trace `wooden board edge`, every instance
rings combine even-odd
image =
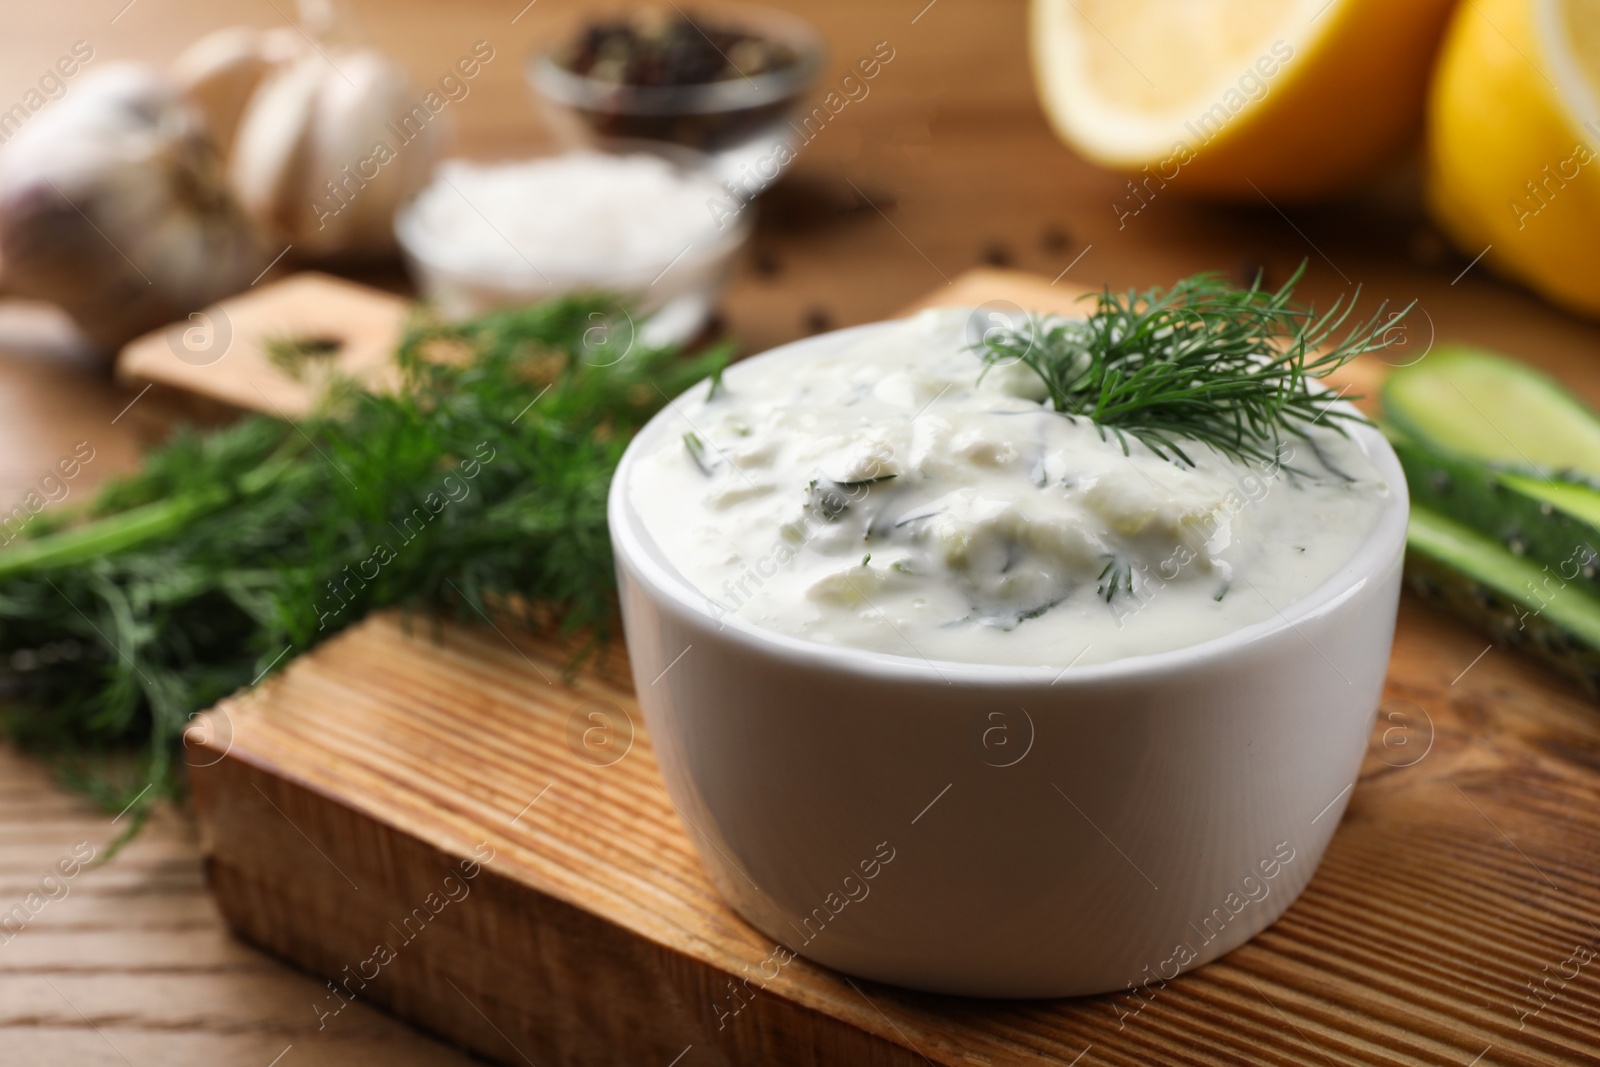
[[[500,1063],[614,1064],[618,1062],[669,1063],[691,1045],[727,1064],[809,1065],[844,1063],[875,1067],[927,1067],[922,1054],[770,991],[751,990],[740,975],[685,956],[495,870],[493,856],[453,853],[365,815],[312,786],[230,754],[190,775],[202,824],[207,880],[227,924],[241,939],[330,982],[325,998],[306,1007],[325,1026],[335,1026],[344,996],[374,1003],[455,1044]],[[741,992],[749,1001],[736,1017],[719,1017],[716,1008]],[[812,1036],[805,1048],[795,1045],[794,1034]]]

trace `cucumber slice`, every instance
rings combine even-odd
[[[1475,622],[1498,642],[1529,653],[1579,683],[1593,699],[1600,699],[1600,601],[1554,568],[1514,555],[1490,538],[1414,502],[1409,525],[1406,579],[1411,589],[1423,598],[1439,601],[1450,610]]]
[[[1600,418],[1554,380],[1525,365],[1474,347],[1442,346],[1417,363],[1391,372],[1381,391],[1386,419],[1414,440],[1439,451],[1534,476],[1600,486]]]
[[[1382,390],[1386,430],[1406,473],[1412,500],[1405,578],[1414,591],[1477,623],[1499,642],[1525,651],[1580,683],[1595,700],[1600,695],[1600,418],[1548,377],[1524,365],[1478,349],[1452,345],[1390,375]]]
[[[1553,481],[1522,475],[1505,475],[1502,480],[1508,485],[1574,517],[1587,526],[1593,536],[1600,536],[1600,493],[1586,485],[1578,485],[1562,481]]]
[[[1548,568],[1600,598],[1600,563],[1595,562],[1600,545],[1600,493],[1579,486],[1498,472],[1477,462],[1438,452],[1391,432],[1391,442],[1405,472],[1412,502],[1465,525],[1492,539],[1512,554]]]

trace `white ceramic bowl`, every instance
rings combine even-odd
[[[627,641],[642,708],[666,783],[714,883],[735,909],[774,942],[772,954],[750,965],[755,984],[774,978],[792,952],[857,976],[940,993],[1000,997],[1043,997],[1096,993],[1160,981],[1224,954],[1274,922],[1308,883],[1346,806],[1369,739],[1389,657],[1399,593],[1408,505],[1402,468],[1380,433],[1362,426],[1352,430],[1395,492],[1351,562],[1278,617],[1187,648],[1064,671],[921,660],[817,644],[720,616],[660,553],[627,500],[636,455],[661,435],[684,432],[669,407],[628,448],[610,489],[609,512]],[[808,339],[755,358],[765,360],[879,329],[881,324]]]

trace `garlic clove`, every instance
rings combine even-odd
[[[305,47],[297,32],[287,27],[265,31],[247,25],[220,29],[199,39],[177,57],[170,70],[177,88],[201,110],[220,153],[226,156],[231,148],[241,116],[251,96],[270,72],[303,52]]]
[[[280,240],[295,242],[298,237],[294,207],[304,186],[307,150],[315,103],[329,65],[321,55],[308,54],[278,69],[267,78],[248,103],[241,118],[229,166],[229,179],[244,208],[261,228]]]
[[[344,77],[328,77],[318,98],[308,157],[306,198],[298,227],[304,239],[319,252],[370,255],[394,251],[393,219],[396,208],[423,185],[437,152],[437,119],[418,124],[415,136],[393,120],[406,116],[419,99],[407,75],[396,63],[377,51],[367,49],[339,54],[334,60]]]
[[[308,44],[306,37],[300,30],[290,26],[282,26],[260,32],[259,43],[262,55],[275,66],[282,65],[305,54]]]
[[[305,56],[271,74],[257,90],[242,116],[230,166],[230,178],[243,204],[261,226],[291,244],[299,258],[356,258],[391,253],[394,249],[393,220],[396,209],[427,182],[441,142],[440,118],[428,108],[400,65],[374,49],[358,48]]]

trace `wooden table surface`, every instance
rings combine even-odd
[[[850,105],[812,144],[765,205],[760,227],[729,288],[724,321],[750,352],[818,330],[879,318],[980,261],[1011,265],[1092,285],[1155,285],[1202,268],[1281,279],[1304,258],[1311,262],[1304,293],[1323,303],[1359,284],[1370,298],[1420,302],[1406,358],[1438,339],[1465,339],[1497,347],[1563,374],[1589,401],[1600,403],[1600,329],[1547,308],[1446,247],[1420,216],[1414,165],[1402,163],[1345,203],[1312,208],[1262,202],[1226,208],[1184,203],[1177,185],[1119,228],[1115,209],[1124,183],[1077,160],[1051,137],[1034,99],[1025,54],[1025,3],[1014,0],[896,0],[868,6],[845,0],[779,1],[813,19],[830,42],[833,78],[883,40],[895,51],[866,98]],[[181,810],[167,812],[114,864],[81,872],[20,936],[0,946],[0,1064],[446,1064],[467,1058],[366,1007],[332,1034],[318,1034],[313,1006],[321,984],[231,940],[205,894],[192,820]],[[100,372],[66,356],[59,326],[37,309],[0,304],[0,501],[8,505],[81,440],[96,451],[72,493],[133,463],[151,422]],[[546,138],[520,73],[520,60],[577,9],[563,0],[458,0],[447,6],[373,1],[353,5],[371,40],[399,58],[420,82],[432,81],[481,39],[497,53],[464,100],[451,106],[460,153],[485,157],[524,154]],[[289,0],[204,4],[171,0],[56,0],[16,6],[0,39],[0,102],[8,106],[78,39],[92,43],[96,66],[128,57],[164,63],[205,30],[233,23],[282,24]],[[120,824],[54,784],[39,764],[0,748],[0,911],[21,899],[80,841],[102,848]],[[1515,719],[1519,710],[1499,686],[1485,691],[1464,657],[1455,695],[1482,724]],[[1593,724],[1568,717],[1546,745],[1553,762],[1600,750]],[[1514,847],[1531,810],[1503,814],[1488,839]]]

